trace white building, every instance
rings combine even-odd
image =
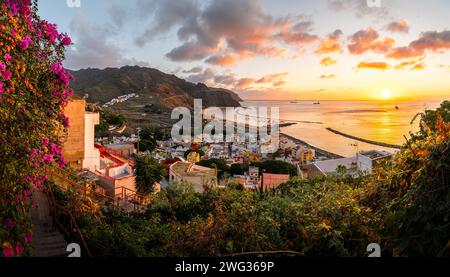
[[[83,166],[82,164],[83,169],[87,169],[92,172],[94,172],[100,168],[100,154],[99,150],[95,148],[94,144],[95,136],[95,126],[100,123],[100,118],[99,113],[85,112],[85,122],[84,129],[85,127],[84,146],[84,153]]]
[[[386,152],[387,151],[382,151],[372,150],[374,151],[370,151],[358,153],[357,158],[358,169],[362,172],[367,174],[371,174],[373,170],[374,166],[378,165],[381,161],[383,161],[392,157],[392,153]]]
[[[372,151],[362,152],[357,155],[358,156],[347,158],[318,161],[312,163],[312,164],[316,171],[317,170],[321,172],[324,176],[336,174],[337,168],[341,166],[345,167],[348,173],[355,176],[359,173],[366,174],[372,174],[374,168],[382,161],[388,159],[392,157],[392,153],[381,151],[374,150]]]

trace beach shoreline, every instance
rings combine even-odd
[[[302,140],[292,136],[286,134],[281,132],[280,135],[281,135],[291,140],[297,144],[299,144],[314,150],[316,151],[316,155],[325,157],[329,159],[335,159],[346,158],[342,156],[325,150],[314,146],[309,144]]]

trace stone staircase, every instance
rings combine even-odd
[[[33,240],[32,244],[33,250],[32,254],[36,257],[67,257],[68,253],[66,251],[67,244],[62,234],[54,227],[49,204],[46,195],[41,192],[35,193],[36,208],[32,209],[31,213],[31,217],[33,225]]]

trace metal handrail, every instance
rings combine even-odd
[[[62,206],[63,205],[58,204],[54,196],[51,185],[50,183],[46,192],[47,198],[49,203],[52,214],[53,220],[58,226],[66,235],[68,237],[72,237],[72,232],[68,231],[60,221],[58,218],[58,211],[63,212],[69,220],[70,230],[75,230],[76,236],[77,234],[85,251],[88,257],[93,257],[89,249],[82,233],[72,213]]]

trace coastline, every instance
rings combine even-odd
[[[305,146],[311,149],[315,150],[317,155],[325,157],[329,159],[335,159],[346,158],[344,157],[330,152],[311,145],[297,138],[286,134],[282,132],[280,134],[293,141],[297,144],[300,144]]]

